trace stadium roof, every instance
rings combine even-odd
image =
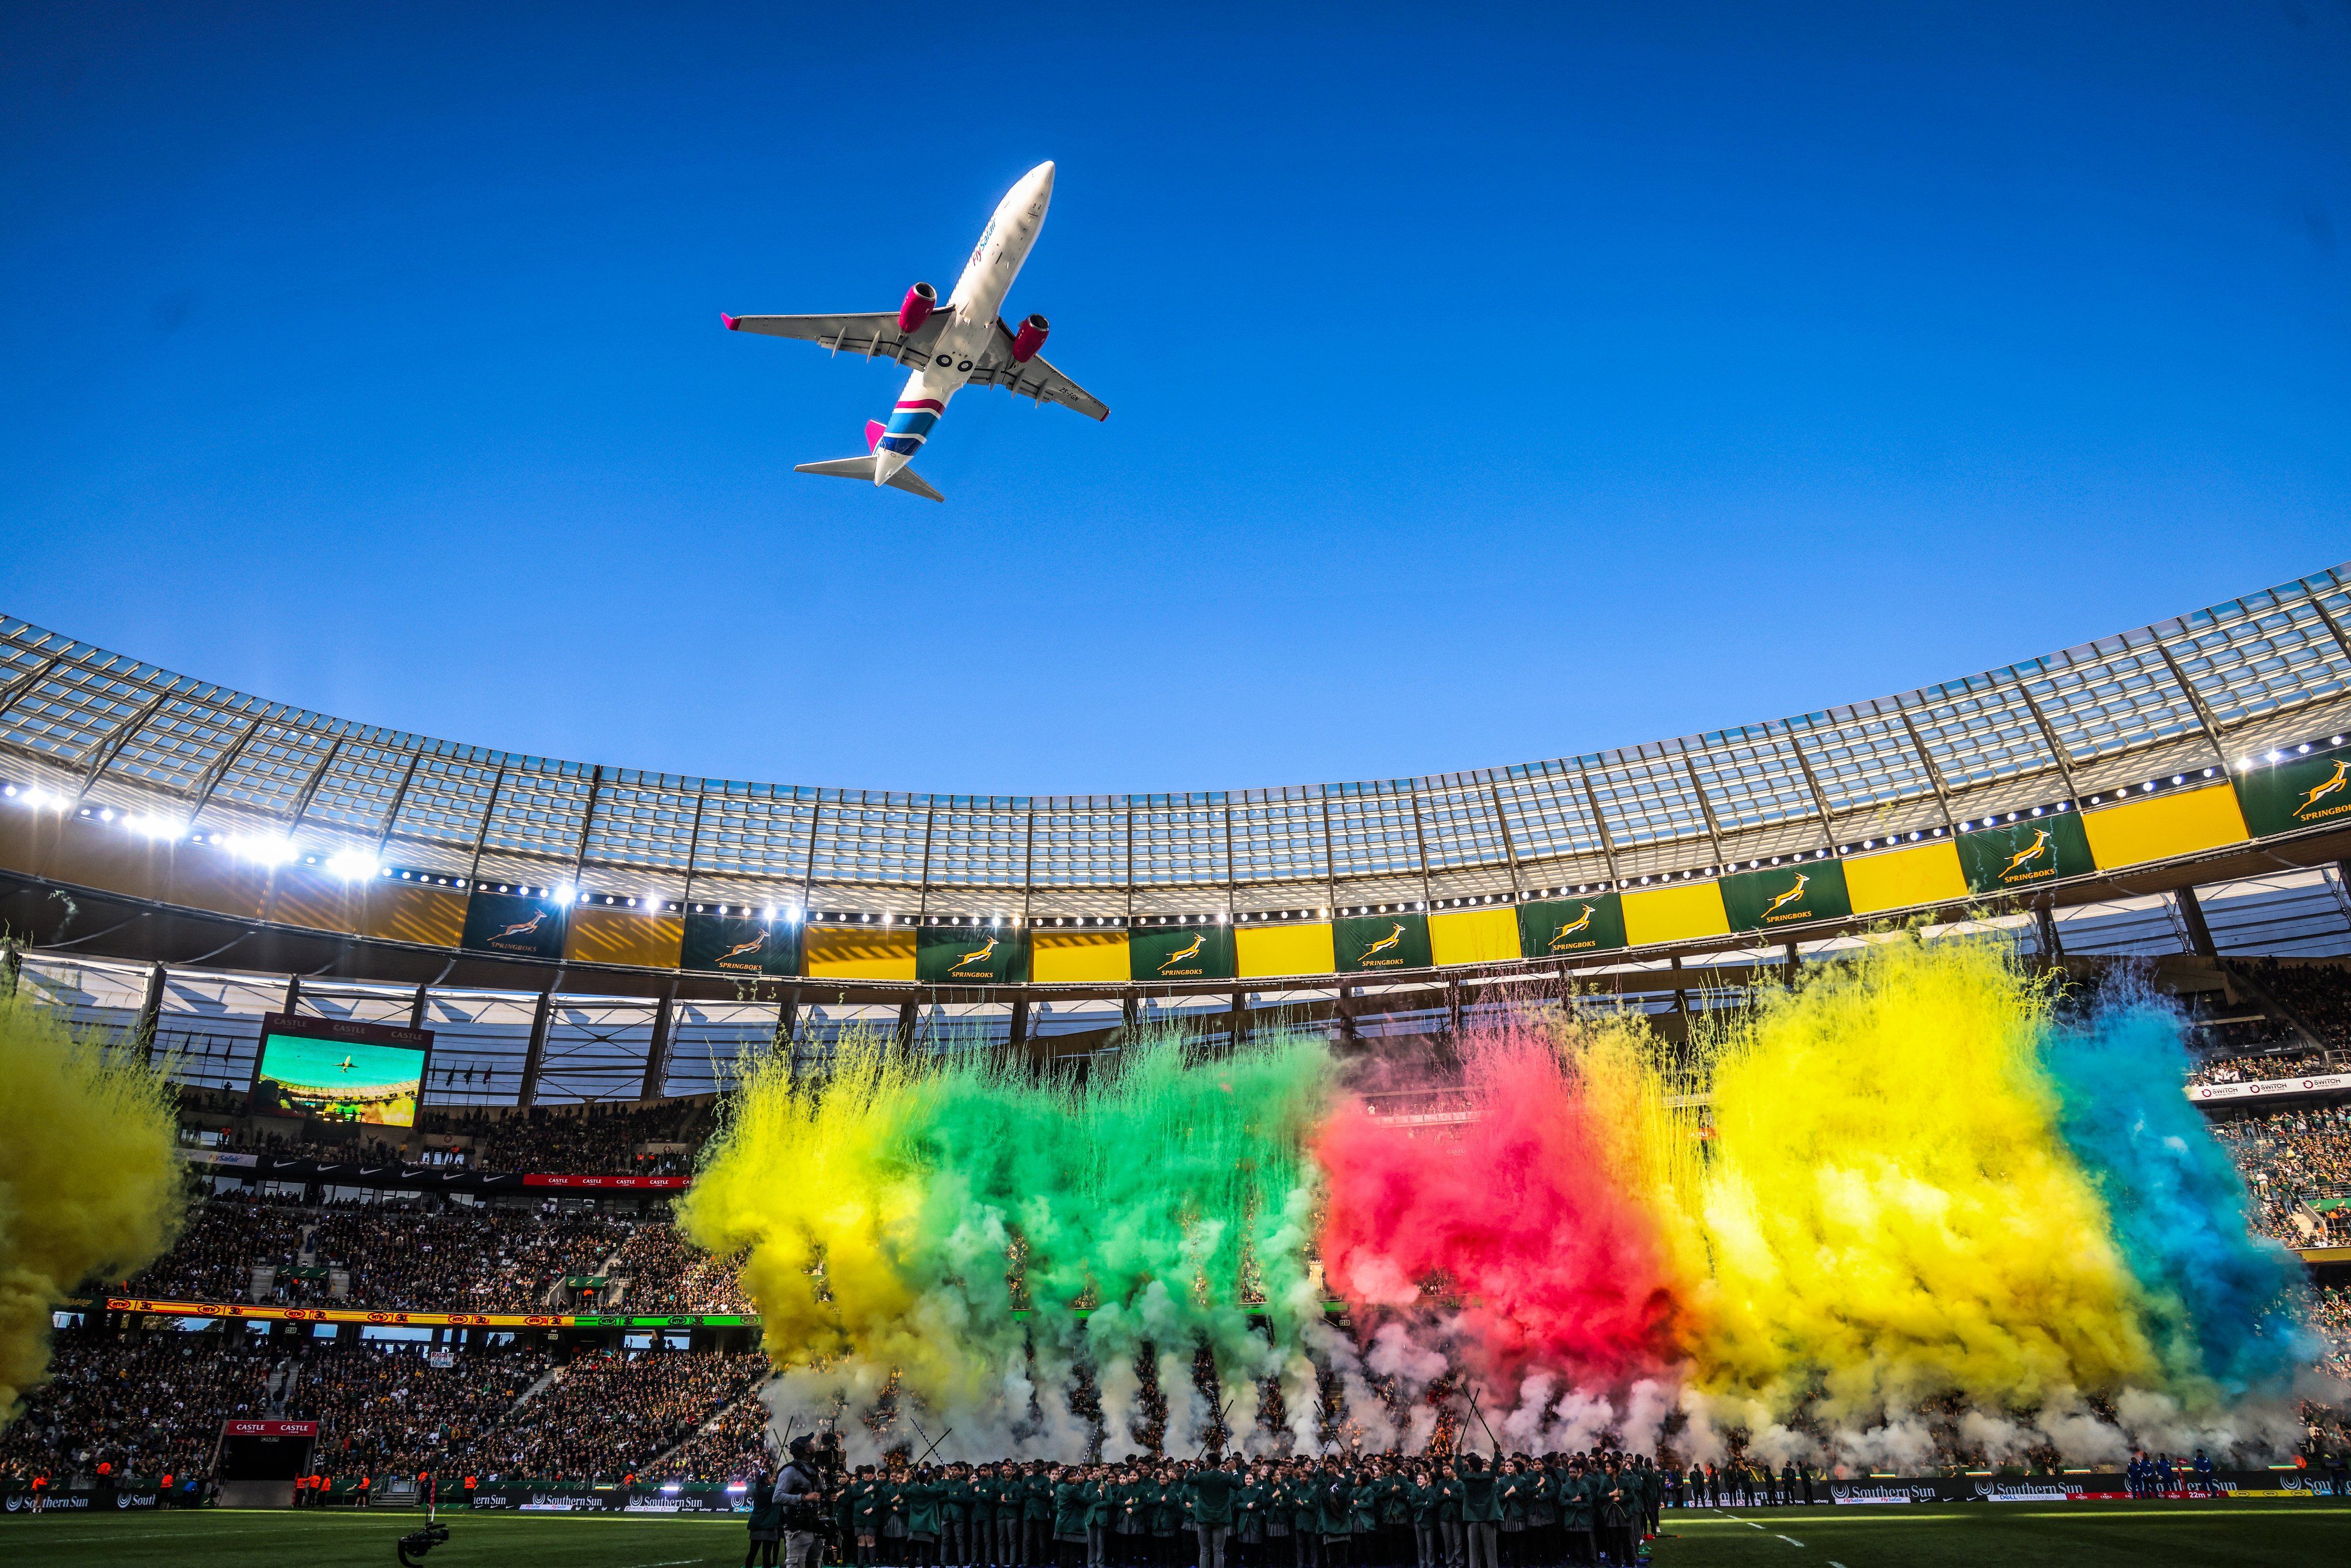
[[[737,900],[828,910],[1133,915],[1155,911],[1273,915],[1411,899],[1429,907],[1530,896],[1555,887],[1706,876],[1761,856],[1835,850],[1962,825],[1967,818],[2111,789],[2158,771],[2214,766],[2306,734],[2351,704],[2351,563],[2276,588],[2030,661],[1887,697],[1616,750],[1444,775],[1243,790],[1082,797],[931,795],[712,779],[521,755],[330,717],[165,671],[14,619],[0,619],[0,773],[86,807],[149,816],[174,829],[265,838],[309,855],[355,854],[433,875],[559,884],[671,900]]]

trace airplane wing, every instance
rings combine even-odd
[[[993,341],[977,362],[967,384],[1004,386],[1017,395],[1029,397],[1040,403],[1061,403],[1098,421],[1106,420],[1109,409],[1040,356],[1033,356],[1024,364],[1012,359],[1013,332],[998,319]]]
[[[895,311],[834,315],[721,316],[729,329],[813,341],[831,350],[893,359],[903,364],[931,352],[931,346],[953,317],[947,309],[936,310],[911,335],[901,331]]]

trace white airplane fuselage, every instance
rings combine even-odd
[[[874,447],[874,484],[884,485],[918,452],[956,392],[966,384],[975,365],[995,338],[999,309],[1041,229],[1053,188],[1055,167],[1050,161],[1027,172],[998,204],[943,309],[952,317],[933,347],[928,362],[911,373]]]

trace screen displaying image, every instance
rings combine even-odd
[[[417,1045],[398,1045],[306,1034],[283,1026],[265,1028],[252,1100],[253,1113],[402,1128],[413,1125],[429,1051],[430,1035],[419,1034]]]

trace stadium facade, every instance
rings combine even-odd
[[[167,672],[16,620],[0,620],[0,918],[57,994],[89,1014],[232,1020],[297,1004],[474,1031],[485,1058],[481,1092],[435,1084],[434,1100],[538,1101],[704,1089],[678,1053],[874,1013],[1025,1041],[1100,1018],[1112,1029],[1158,1010],[1244,1020],[1261,1008],[1320,1008],[1345,1030],[1370,1014],[1450,1013],[1530,981],[1665,994],[1844,939],[1886,920],[2007,919],[2046,949],[2067,912],[2158,902],[2185,948],[2213,952],[2212,925],[2193,889],[2273,881],[2283,897],[2343,907],[2338,862],[2351,851],[2351,564],[2099,642],[1887,698],[1592,755],[1428,777],[1259,789],[1071,798],[926,795],[708,779],[517,755],[331,718]]]

